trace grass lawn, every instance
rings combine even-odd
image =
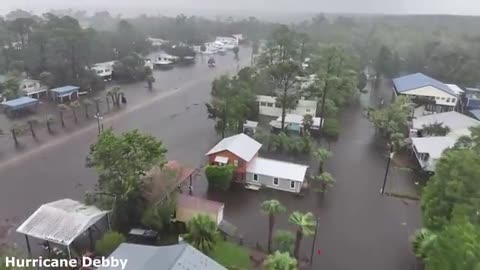
[[[251,261],[250,261],[248,249],[231,242],[223,241],[224,242],[219,242],[211,253],[210,257],[222,265],[229,269],[236,269],[243,270],[243,269],[247,270],[252,269]]]

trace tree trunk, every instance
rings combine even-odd
[[[17,137],[16,131],[15,129],[11,129],[12,138],[14,139],[15,146],[18,146],[19,143]]]
[[[281,126],[281,130],[284,131],[285,127],[286,110],[287,98],[287,94],[288,88],[285,84],[284,91],[282,99],[282,115]]]
[[[36,134],[33,127],[33,123],[31,122],[27,123],[29,124],[30,131],[33,138],[36,138]]]
[[[74,115],[74,121],[76,125],[78,122],[77,114],[76,113],[76,109],[74,109],[76,108],[72,109],[73,117]]]
[[[268,253],[271,253],[272,251],[271,247],[272,239],[273,230],[275,221],[275,218],[273,214],[271,212],[269,215],[269,223],[268,240],[268,245],[267,247]]]
[[[324,163],[325,162],[321,161],[319,163],[319,168],[318,173],[319,175],[323,173],[323,167]]]
[[[85,114],[86,119],[89,119],[89,110],[88,112],[89,106],[87,105],[84,106]]]
[[[60,119],[62,127],[65,128],[64,115],[62,111],[60,111]]]
[[[301,229],[297,229],[296,236],[295,244],[294,249],[294,256],[299,262],[299,256],[300,244],[302,240],[303,236]]]
[[[49,133],[50,135],[52,133],[51,126],[51,124],[49,120],[46,121],[46,126]]]

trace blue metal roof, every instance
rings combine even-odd
[[[469,98],[468,100],[467,98],[466,107],[469,109],[480,109],[480,100],[472,98]]]
[[[2,101],[2,105],[6,106],[13,110],[15,110],[27,107],[34,104],[38,103],[38,100],[30,97],[21,97],[19,98],[3,102]]]
[[[440,90],[452,95],[457,96],[448,86],[441,82],[425,75],[421,73],[416,73],[393,79],[393,83],[397,92],[402,93],[411,90],[427,86],[432,86]]]
[[[61,87],[60,87],[49,90],[51,91],[61,95],[63,94],[67,94],[72,93],[80,89],[78,88],[80,87],[69,85]]]
[[[473,110],[468,111],[477,119],[480,120],[480,109],[475,109]]]

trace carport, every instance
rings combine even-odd
[[[18,227],[17,232],[25,235],[26,242],[29,256],[32,257],[31,248],[29,240],[29,236],[46,241],[50,252],[50,243],[62,245],[67,247],[68,255],[71,260],[71,253],[70,246],[74,240],[81,236],[84,232],[88,231],[91,246],[93,246],[93,241],[91,229],[99,220],[106,216],[108,221],[108,211],[101,210],[94,206],[85,204],[69,199],[62,199],[41,206],[22,224]]]
[[[48,90],[51,92],[52,92],[52,96],[53,100],[57,100],[58,97],[63,103],[63,98],[68,96],[69,101],[70,100],[72,99],[72,95],[75,94],[78,99],[78,92],[80,88],[76,86],[68,85],[66,86],[60,87]]]
[[[26,97],[21,97],[13,100],[5,101],[1,103],[4,108],[5,113],[11,113],[27,108],[36,107],[38,103],[38,99],[35,99],[30,97],[24,96]]]

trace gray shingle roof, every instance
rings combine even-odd
[[[428,86],[432,86],[451,95],[456,96],[455,92],[450,89],[447,85],[437,80],[427,76],[421,73],[412,74],[393,79],[393,83],[397,92],[401,93],[418,88]]]
[[[126,243],[122,243],[110,256],[116,259],[128,259],[127,265],[125,270],[228,270],[219,264],[188,244],[184,243],[175,245],[165,246],[150,246]],[[101,267],[97,270],[121,270],[121,266],[116,267]]]

